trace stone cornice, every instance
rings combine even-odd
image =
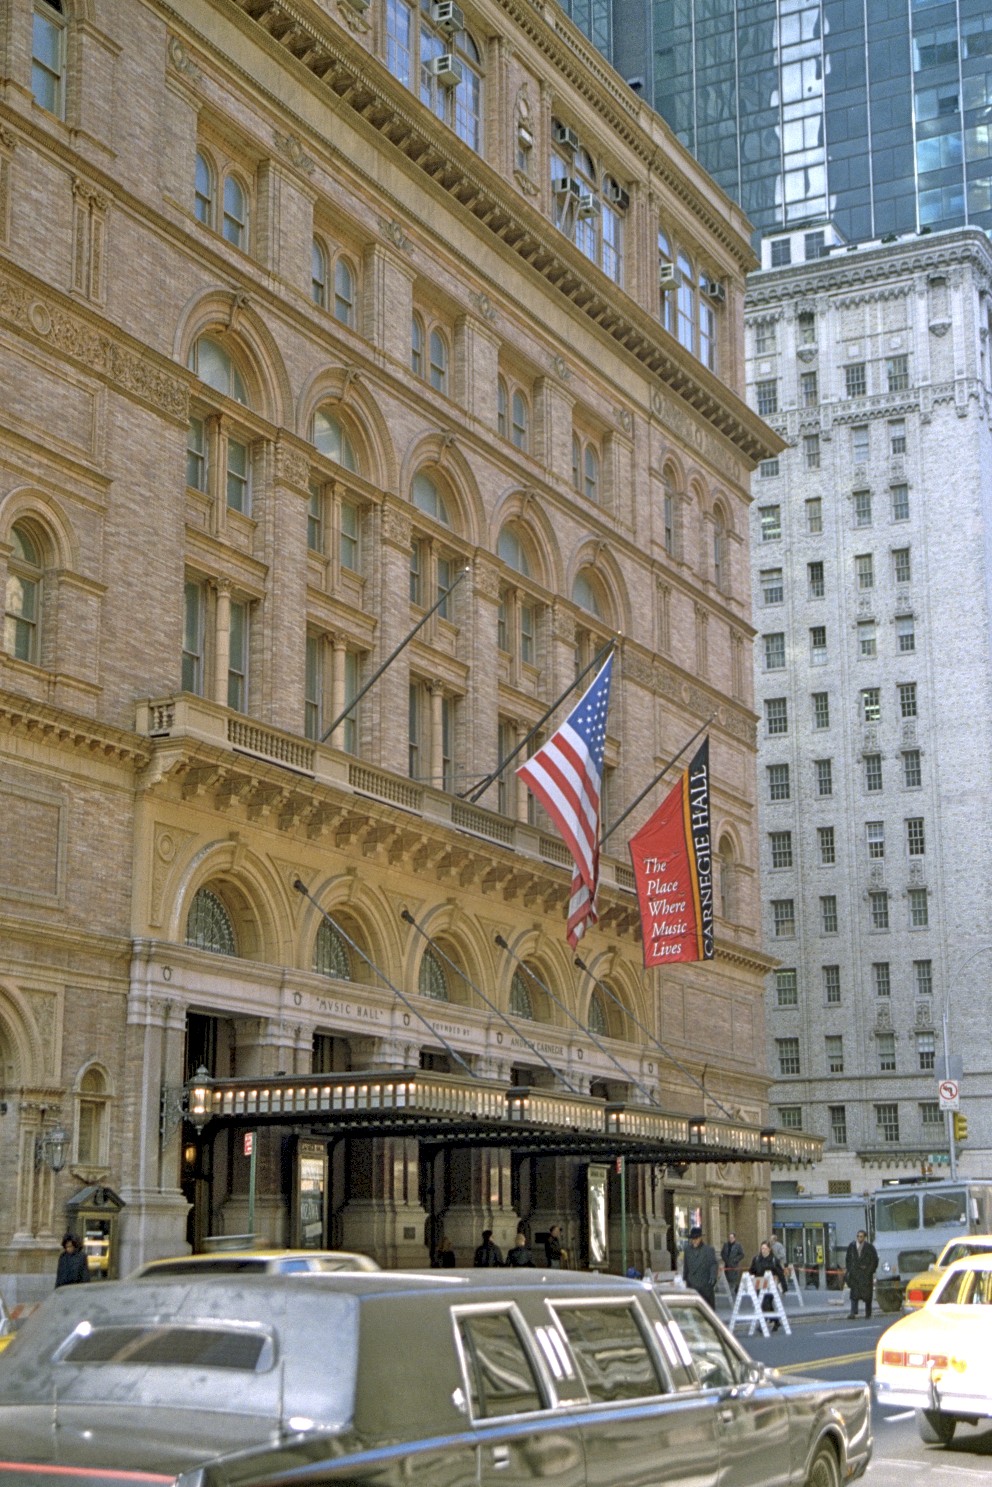
[[[37,702],[7,691],[0,691],[0,729],[61,747],[67,746],[85,753],[100,755],[107,759],[140,769],[147,765],[152,752],[150,743],[140,737],[68,712],[63,708]]]
[[[945,274],[956,265],[970,265],[985,281],[984,288],[992,293],[992,247],[983,231],[967,228],[907,242],[863,247],[849,253],[842,249],[811,263],[751,273],[747,281],[746,314],[749,324],[753,314],[805,295],[830,294],[842,297],[835,302],[851,305],[914,293],[918,276],[933,273]]]

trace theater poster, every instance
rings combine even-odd
[[[670,793],[643,827],[631,838],[629,846],[640,908],[645,968],[714,958],[713,885],[710,814],[709,741],[707,737]]]

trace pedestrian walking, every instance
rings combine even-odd
[[[739,1287],[745,1261],[745,1250],[733,1231],[731,1231],[721,1249],[721,1258],[725,1274],[732,1293],[735,1295]]]
[[[864,1230],[859,1230],[855,1240],[848,1245],[845,1261],[846,1282],[850,1290],[850,1306],[849,1319],[855,1319],[858,1314],[858,1302],[864,1302],[865,1318],[870,1318],[872,1314],[874,1276],[879,1262],[877,1251]]]
[[[482,1232],[482,1241],[474,1253],[473,1264],[474,1268],[484,1268],[501,1267],[503,1263],[503,1257],[499,1246],[495,1244],[492,1237],[493,1231],[488,1229]]]
[[[56,1289],[68,1285],[90,1282],[90,1277],[88,1263],[84,1248],[78,1237],[71,1232],[66,1232],[62,1240],[62,1252],[59,1257],[55,1285]]]
[[[551,1225],[544,1244],[546,1264],[549,1268],[562,1269],[562,1252],[561,1229],[559,1224],[555,1223]]]
[[[690,1229],[689,1242],[684,1252],[683,1265],[683,1279],[687,1287],[696,1291],[711,1307],[715,1308],[715,1287],[718,1275],[718,1262],[715,1250],[712,1246],[704,1242],[702,1227],[695,1226]]]

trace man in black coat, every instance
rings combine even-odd
[[[718,1273],[718,1263],[715,1250],[711,1245],[703,1243],[703,1230],[695,1225],[690,1231],[689,1242],[685,1250],[683,1262],[683,1279],[687,1287],[696,1291],[711,1307],[715,1307],[715,1289]]]
[[[726,1277],[731,1290],[735,1295],[739,1285],[744,1267],[745,1257],[744,1249],[734,1232],[730,1232],[721,1250],[721,1257]]]
[[[864,1230],[859,1230],[855,1240],[850,1243],[847,1249],[845,1263],[847,1284],[850,1290],[850,1305],[849,1320],[858,1316],[858,1301],[864,1301],[866,1319],[871,1317],[874,1278],[879,1262],[877,1252]]]
[[[59,1257],[55,1284],[56,1288],[72,1284],[87,1283],[90,1279],[87,1257],[80,1241],[73,1233],[67,1232],[62,1239],[62,1252]]]
[[[499,1267],[503,1265],[502,1253],[499,1247],[493,1240],[492,1235],[493,1231],[487,1229],[482,1232],[482,1243],[475,1249],[473,1263],[474,1268],[486,1268]]]

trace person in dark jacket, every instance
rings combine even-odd
[[[877,1251],[864,1230],[859,1230],[855,1240],[848,1245],[845,1259],[846,1281],[850,1291],[850,1305],[849,1320],[857,1317],[859,1300],[864,1302],[866,1318],[871,1318],[874,1278],[879,1262]]]
[[[473,1263],[474,1268],[484,1268],[499,1267],[503,1265],[502,1253],[498,1245],[493,1242],[492,1231],[487,1229],[482,1232],[482,1243],[475,1249]]]
[[[455,1268],[457,1264],[457,1257],[451,1239],[445,1235],[441,1241],[437,1255],[436,1265],[441,1268]]]
[[[525,1236],[522,1232],[518,1232],[513,1246],[507,1251],[506,1266],[512,1268],[528,1267],[535,1268],[533,1258]]]
[[[58,1261],[55,1287],[89,1282],[90,1276],[86,1254],[78,1237],[71,1232],[67,1232],[62,1239],[62,1252]]]
[[[732,1293],[735,1294],[739,1286],[745,1262],[745,1250],[734,1233],[730,1232],[726,1241],[721,1248],[721,1257],[725,1274]]]
[[[780,1290],[784,1291],[786,1280],[784,1269],[773,1252],[769,1241],[761,1241],[758,1254],[753,1258],[749,1269],[756,1282],[756,1290],[762,1292],[762,1310],[766,1312],[775,1312],[774,1298],[768,1289],[767,1276],[773,1276]],[[776,1317],[772,1324],[773,1330],[779,1330],[781,1321]]]
[[[544,1243],[546,1263],[549,1268],[562,1268],[562,1254],[561,1231],[560,1225],[552,1223]]]
[[[718,1264],[715,1248],[703,1242],[703,1230],[695,1225],[690,1231],[689,1242],[684,1252],[683,1265],[683,1279],[687,1287],[696,1291],[711,1307],[715,1307],[715,1287],[718,1275]]]

